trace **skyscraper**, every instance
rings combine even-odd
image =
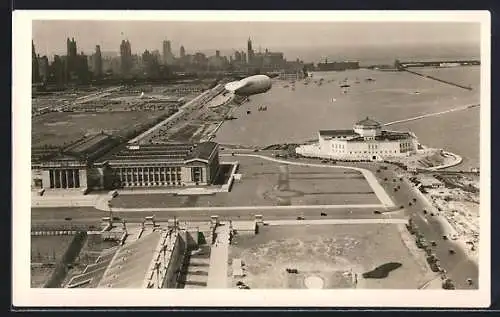
[[[165,65],[172,64],[174,60],[174,57],[171,48],[171,42],[167,40],[163,41],[163,64]]]
[[[65,76],[67,81],[69,81],[76,78],[77,76],[78,63],[77,54],[77,46],[76,42],[73,37],[71,40],[67,37],[67,52],[65,60]]]
[[[249,37],[247,44],[247,53],[248,63],[252,63],[254,55],[254,52],[252,46],[252,42],[250,38]]]
[[[68,37],[67,40],[67,56],[75,57],[77,54],[77,47],[76,42],[73,37],[71,40]]]
[[[38,60],[35,49],[34,43],[32,40],[32,83],[36,83],[40,81],[39,65]]]
[[[127,40],[122,40],[120,47],[121,63],[121,68],[122,74],[127,74],[131,71],[132,67],[132,61],[131,46],[129,41]]]
[[[185,50],[184,46],[181,46],[180,49],[180,57],[183,58],[185,57]]]
[[[43,82],[47,82],[49,77],[49,71],[50,73],[49,66],[49,62],[47,56],[42,56],[41,58],[38,54],[38,58],[37,58],[39,66],[39,72],[40,80]]]
[[[96,45],[96,50],[92,59],[93,65],[93,69],[94,77],[101,77],[102,75],[102,68],[103,70],[102,63],[102,59],[100,47],[99,45]]]

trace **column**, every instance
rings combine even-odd
[[[73,182],[74,188],[78,188],[77,186],[76,175],[76,171],[78,171],[74,169],[72,170]]]
[[[59,188],[63,188],[62,177],[62,170],[57,171],[59,172]]]
[[[55,186],[54,170],[50,169],[52,170],[49,170],[49,174],[50,188],[54,188]]]
[[[70,188],[68,178],[69,180],[69,170],[67,169],[66,168],[65,172],[66,188]]]
[[[75,172],[75,178],[76,182],[75,184],[75,188],[80,188],[80,176],[79,169],[76,169]]]

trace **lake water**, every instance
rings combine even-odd
[[[236,144],[261,146],[278,143],[301,142],[317,138],[317,132],[321,129],[350,129],[355,122],[368,116],[382,123],[394,121],[471,104],[478,104],[480,99],[479,86],[480,68],[475,66],[440,69],[429,68],[417,70],[436,77],[449,80],[472,87],[471,91],[404,72],[384,72],[364,69],[341,72],[319,72],[313,74],[313,81],[324,79],[321,87],[313,82],[307,85],[297,81],[295,90],[283,87],[289,82],[273,80],[273,88],[267,93],[249,97],[250,101],[235,109],[233,115],[239,119],[225,122],[217,133],[216,141],[223,144]],[[469,109],[390,126],[391,130],[410,130],[416,133],[421,143],[431,147],[438,147],[459,154],[464,158],[464,162],[455,168],[466,169],[479,166],[479,152],[480,108]],[[267,111],[257,111],[260,105],[267,105]],[[340,86],[345,81],[351,86],[345,89]],[[376,81],[366,81],[369,77]],[[248,109],[252,114],[246,114]]]

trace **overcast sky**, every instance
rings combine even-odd
[[[447,44],[480,44],[480,23],[431,22],[373,22],[369,23],[351,22],[201,22],[119,21],[33,21],[33,38],[39,55],[66,54],[66,37],[74,37],[77,42],[78,50],[88,53],[94,51],[96,45],[101,45],[101,50],[119,52],[119,46],[122,39],[129,39],[133,53],[141,53],[146,49],[161,49],[162,41],[166,39],[171,40],[173,53],[178,55],[180,46],[184,45],[188,54],[197,50],[228,49],[246,50],[246,41],[250,36],[254,44],[254,49],[258,50],[259,46],[273,50],[284,49],[288,47],[303,48],[370,45]]]

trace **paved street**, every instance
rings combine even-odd
[[[430,213],[424,214],[422,210],[431,208],[426,201],[421,198],[416,189],[408,180],[399,181],[397,177],[395,166],[389,166],[388,171],[381,170],[378,174],[379,179],[388,178],[386,182],[382,181],[381,183],[396,202],[404,204],[406,215],[412,219],[418,227],[420,231],[428,241],[436,241],[435,253],[440,260],[442,267],[447,271],[447,275],[455,282],[457,288],[463,289],[472,288],[477,288],[477,284],[471,286],[465,281],[468,277],[477,283],[478,279],[478,266],[471,260],[467,256],[458,246],[454,241],[442,239],[442,235],[447,232],[435,215],[430,217]],[[395,193],[393,189],[394,185],[393,179],[397,179],[397,183],[402,187]],[[409,203],[414,197],[418,200],[409,207]],[[448,253],[450,249],[456,250],[455,254]]]
[[[378,219],[390,217],[393,218],[404,218],[403,210],[381,214],[374,214],[374,208],[333,208],[333,209],[321,208],[301,208],[305,206],[296,206],[296,208],[281,209],[272,207],[266,208],[257,208],[250,210],[232,209],[220,210],[215,212],[211,212],[204,210],[195,210],[187,211],[182,209],[165,211],[133,211],[121,212],[113,211],[113,215],[127,220],[127,222],[142,222],[145,216],[150,216],[154,214],[157,221],[166,221],[175,217],[181,221],[208,221],[211,215],[218,215],[221,221],[228,220],[255,220],[255,215],[260,214],[264,216],[264,220],[292,220],[298,217],[302,217],[307,220],[318,219]],[[33,208],[31,217],[32,219],[32,224],[42,224],[48,222],[52,224],[85,223],[93,223],[100,222],[102,217],[109,217],[109,212],[99,210],[92,208],[85,208]]]

